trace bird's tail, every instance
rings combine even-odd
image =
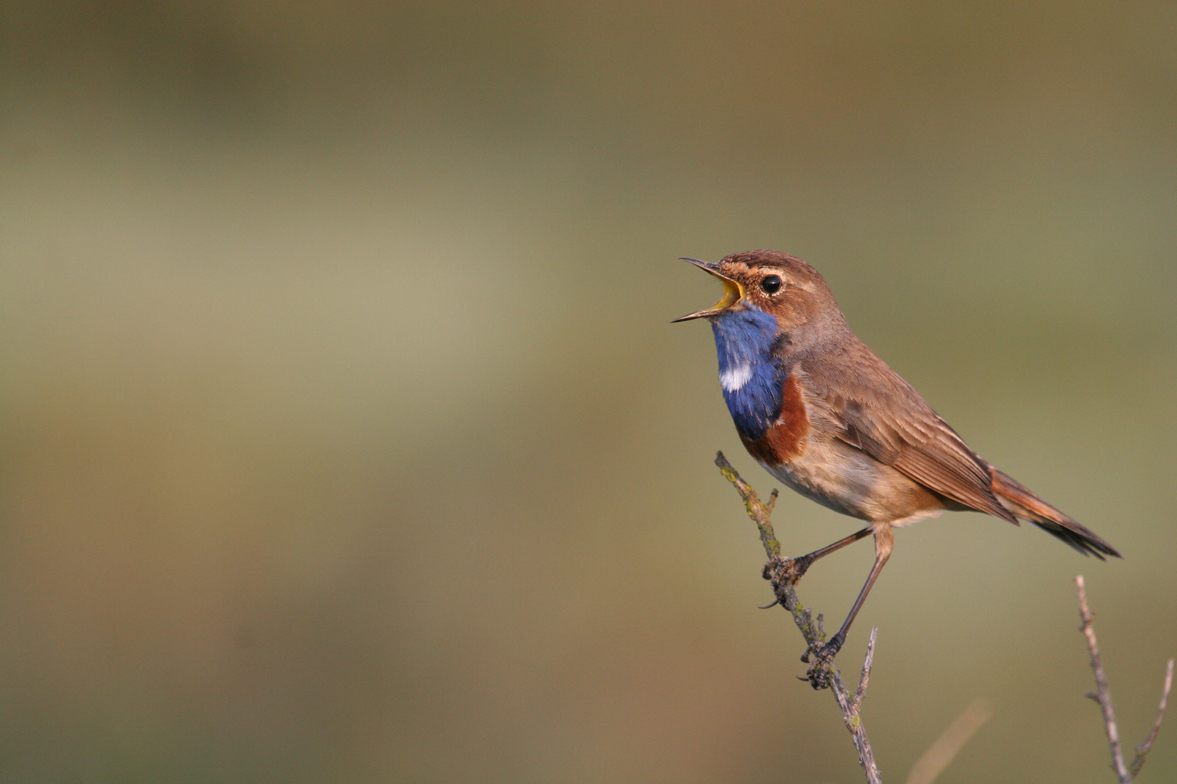
[[[1030,522],[1063,541],[1085,555],[1093,555],[1104,561],[1104,555],[1123,557],[1112,546],[1096,534],[1039,498],[1027,488],[990,465],[992,481],[992,491],[1002,505],[1016,517]]]

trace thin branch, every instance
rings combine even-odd
[[[1139,773],[1144,763],[1145,757],[1149,751],[1157,735],[1164,717],[1166,707],[1173,680],[1174,668],[1174,658],[1169,658],[1167,665],[1167,670],[1158,712],[1150,733],[1144,742],[1136,747],[1136,754],[1129,767],[1130,774],[1134,777]]]
[[[1108,683],[1102,663],[1092,622],[1093,616],[1088,605],[1083,575],[1075,577],[1080,614],[1082,622],[1080,630],[1085,636],[1098,692],[1088,695],[1096,700],[1100,705],[1109,742],[1113,762],[1112,767],[1122,784],[1129,784],[1132,780],[1132,776],[1124,763],[1121,745]]]
[[[992,709],[986,700],[979,698],[971,703],[942,733],[929,749],[923,754],[913,767],[905,784],[931,784],[947,767],[971,737],[992,715]]]
[[[868,684],[873,664],[874,648],[877,636],[877,628],[872,628],[868,642],[867,649],[859,684],[857,689],[851,706],[854,712],[858,712],[865,696],[865,691]]]
[[[759,530],[761,540],[769,559],[763,575],[771,580],[777,601],[791,613],[807,644],[811,647],[826,640],[820,615],[815,619],[810,609],[804,608],[798,600],[791,581],[786,577],[790,561],[781,557],[781,548],[770,521],[771,512],[777,497],[777,491],[773,491],[768,504],[763,504],[755,491],[740,477],[720,451],[715,461],[722,473],[733,485],[743,500],[746,511]],[[877,629],[872,631],[861,680],[852,699],[849,694],[836,667],[829,665],[829,684],[842,713],[845,724],[851,735],[867,780],[868,784],[883,784],[859,712],[869,678]]]
[[[771,491],[769,500],[767,504],[765,504],[765,517],[770,518],[779,496],[779,491],[775,488]]]
[[[770,557],[780,556],[781,548],[769,519],[772,508],[775,504],[777,494],[775,489],[770,498],[770,502],[767,506],[761,503],[758,495],[739,475],[720,451],[715,461],[721,472],[735,487],[743,500],[746,511],[758,528],[763,546]]]
[[[1087,696],[1097,701],[1101,707],[1113,760],[1112,768],[1122,784],[1129,784],[1140,771],[1158,733],[1163,720],[1172,684],[1174,671],[1174,659],[1169,659],[1158,712],[1150,733],[1143,743],[1136,747],[1136,753],[1130,765],[1125,765],[1106,674],[1103,668],[1092,622],[1094,617],[1088,605],[1083,575],[1075,577],[1078,601],[1082,623],[1080,629],[1086,639],[1097,688],[1097,693],[1088,693]]]

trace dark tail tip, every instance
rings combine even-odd
[[[1007,509],[1018,518],[1027,520],[1085,555],[1092,555],[1102,560],[1107,556],[1122,558],[1121,554],[1107,542],[1090,530],[1052,506],[1043,501],[1028,489],[995,468],[990,467],[993,492]]]
[[[1124,558],[1117,550],[1099,536],[1072,520],[1069,521],[1073,527],[1068,527],[1058,523],[1048,521],[1044,522],[1027,518],[1033,524],[1064,542],[1079,552],[1085,555],[1092,555],[1101,560],[1106,560],[1105,556]]]

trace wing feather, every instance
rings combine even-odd
[[[1016,518],[995,498],[988,464],[976,455],[952,428],[937,415],[918,393],[863,344],[855,339],[822,358],[822,362],[799,362],[810,398],[822,411],[838,439],[859,449],[880,462],[893,467],[925,487],[962,505],[1018,524]]]

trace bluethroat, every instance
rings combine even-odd
[[[674,320],[706,319],[711,323],[717,348],[720,382],[725,400],[745,449],[774,477],[797,492],[829,508],[869,523],[864,529],[790,562],[790,579],[798,579],[813,562],[873,533],[876,560],[843,625],[827,644],[812,651],[828,663],[843,645],[849,628],[893,550],[893,529],[950,511],[981,511],[1017,525],[1026,519],[1086,555],[1121,557],[1110,544],[978,456],[920,395],[852,333],[826,282],[812,266],[797,258],[777,251],[759,250],[730,255],[716,264],[683,258],[721,280],[724,296],[715,306]]]

